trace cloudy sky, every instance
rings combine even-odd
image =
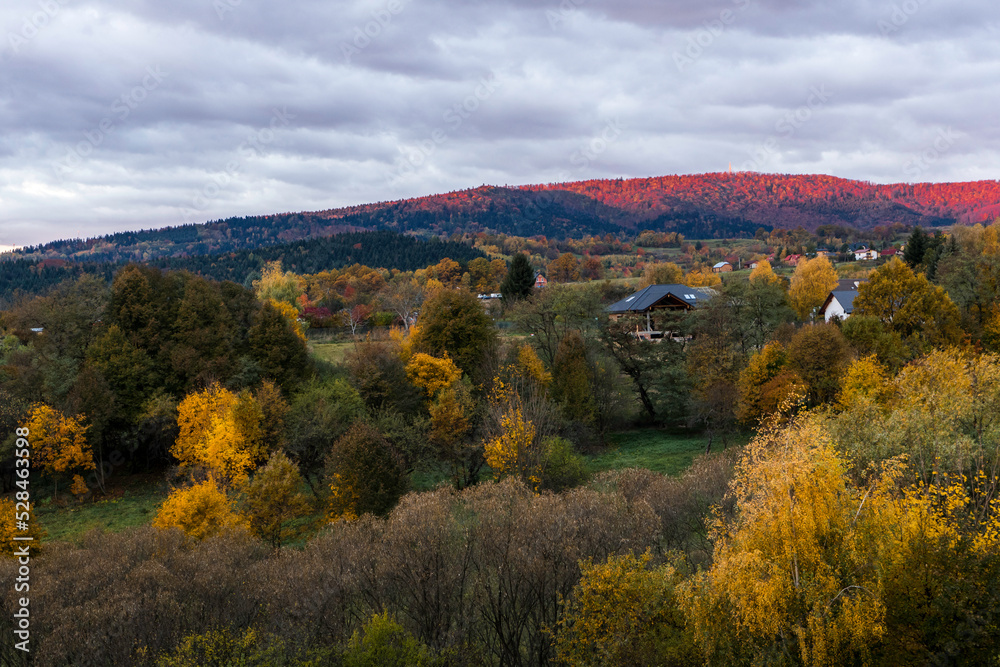
[[[728,168],[783,173],[823,173],[882,182],[996,179],[1000,173],[1000,13],[992,0],[432,0],[3,0],[0,12],[0,244],[25,244],[243,215],[330,208],[480,186],[720,171]]]

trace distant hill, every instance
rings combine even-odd
[[[485,257],[484,253],[465,244],[434,239],[428,241],[387,231],[339,233],[333,236],[216,254],[185,257],[163,257],[146,263],[165,269],[186,270],[216,280],[229,280],[244,284],[257,277],[267,262],[280,260],[284,268],[299,273],[314,273],[324,270],[341,268],[356,263],[373,267],[408,271],[427,267],[447,257],[465,265],[474,258]],[[0,262],[0,308],[9,306],[17,293],[30,294],[44,293],[62,281],[89,273],[110,280],[116,271],[128,262],[101,262],[19,258],[12,261]]]
[[[315,212],[237,218],[157,230],[120,233],[94,239],[61,241],[19,250],[14,257],[101,262],[147,261],[229,253],[327,236],[340,232],[383,229],[422,236],[485,231],[524,236],[575,237],[591,234],[634,234],[642,230],[677,231],[689,238],[726,238],[752,236],[757,229],[805,227],[811,231],[822,225],[841,225],[867,230],[882,225],[933,226],[990,221],[1000,215],[1000,181],[957,183],[880,185],[820,175],[780,175],[743,172],[589,181],[509,187],[485,186],[457,192]]]

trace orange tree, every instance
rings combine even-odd
[[[87,428],[79,417],[67,417],[46,404],[36,404],[32,409],[25,427],[29,430],[33,449],[31,465],[41,467],[46,474],[51,476],[55,485],[54,495],[57,495],[57,484],[60,475],[76,470],[92,470],[97,469],[86,436]]]

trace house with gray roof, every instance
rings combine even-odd
[[[819,311],[826,322],[830,322],[833,318],[838,318],[842,320],[846,319],[853,313],[853,303],[858,294],[858,290],[835,290],[830,293],[824,302]]]
[[[624,316],[633,315],[645,316],[645,330],[638,324],[635,332],[638,337],[650,339],[660,339],[664,337],[664,331],[653,330],[653,316],[659,311],[690,311],[706,302],[716,294],[714,289],[702,287],[690,287],[678,284],[669,285],[651,285],[608,307],[607,310],[612,319],[616,320]]]

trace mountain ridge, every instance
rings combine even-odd
[[[882,225],[929,227],[986,222],[1000,216],[1000,181],[877,184],[825,175],[787,175],[752,172],[723,172],[624,179],[598,179],[572,182],[505,186],[486,185],[452,192],[317,211],[232,218],[191,225],[112,234],[85,240],[66,240],[20,249],[5,257],[83,261],[147,261],[234,252],[348,232],[386,230],[421,236],[445,236],[457,233],[490,232],[521,236],[542,235],[557,238],[579,238],[585,235],[633,235],[644,230],[681,232],[688,238],[751,237],[758,228],[815,228],[833,224],[869,230]]]

